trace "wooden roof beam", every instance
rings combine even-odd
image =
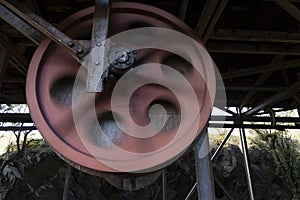
[[[16,50],[14,46],[6,36],[0,32],[0,45],[4,47],[4,48],[8,50],[11,57],[16,63],[15,67],[20,67],[24,70],[27,71],[28,65],[29,65],[29,61],[22,55]]]
[[[228,0],[207,0],[203,9],[201,15],[199,19],[196,27],[195,30],[198,35],[201,39],[203,43],[206,43],[210,34],[213,30],[226,5],[227,5]]]
[[[188,6],[189,2],[189,0],[181,0],[180,11],[179,18],[184,21],[186,16]]]
[[[222,77],[224,81],[225,80],[233,78],[248,76],[261,73],[272,72],[285,69],[295,68],[300,67],[300,60],[293,60],[291,61],[286,61],[275,63],[270,64],[261,66],[253,67],[239,70],[222,73]]]
[[[0,92],[3,84],[4,78],[5,77],[8,64],[9,57],[8,52],[8,50],[4,49],[0,49]]]
[[[212,53],[229,53],[250,54],[265,54],[286,55],[300,55],[300,45],[294,44],[289,45],[283,44],[270,44],[272,43],[258,44],[241,43],[231,42],[222,42],[210,41],[206,46],[209,52]]]
[[[290,15],[294,18],[299,22],[300,22],[300,11],[291,1],[287,0],[275,0],[273,1],[277,4],[283,9]]]
[[[249,115],[252,115],[267,107],[269,107],[280,101],[282,101],[291,97],[295,91],[299,89],[300,85],[300,81],[297,81],[297,82],[288,87],[289,88],[272,96],[266,100],[264,101],[259,105],[249,110],[242,114],[247,116]]]
[[[209,37],[209,39],[214,40],[236,41],[265,42],[273,42],[292,43],[300,43],[300,33],[277,32],[264,31],[248,30],[233,30],[219,29],[214,30]]]
[[[264,73],[259,76],[254,84],[254,86],[260,86],[264,84],[268,79],[271,76],[272,72],[273,71],[269,71]],[[257,91],[250,90],[243,99],[240,106],[242,107],[251,99],[255,96],[256,92]],[[276,55],[272,61],[271,64],[272,64],[284,61],[285,55]]]

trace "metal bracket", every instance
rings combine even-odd
[[[106,59],[107,57],[107,52],[109,52],[109,45],[106,40],[108,28],[109,11],[110,5],[109,0],[95,0],[95,10],[94,14],[92,34],[91,45],[91,51],[88,58],[87,63],[88,73],[86,85],[86,92],[102,92],[104,88],[103,87],[102,79],[101,78],[104,71],[107,65]]]

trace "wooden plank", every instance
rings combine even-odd
[[[300,43],[300,33],[279,32],[262,31],[252,30],[232,30],[222,29],[218,29],[214,31],[213,31],[209,37],[210,40],[218,40],[233,41],[237,41],[258,42],[273,42],[292,43]]]
[[[202,38],[203,43],[206,43],[217,22],[219,19],[224,9],[228,2],[228,0],[221,0],[208,26]]]
[[[260,44],[238,43],[232,42],[228,42],[224,43],[224,42],[209,41],[206,45],[207,48],[210,53],[228,53],[249,54],[264,54],[285,55],[300,55],[300,45],[294,44],[289,45],[283,44],[274,44],[270,43]]]
[[[255,86],[225,86],[226,91],[237,91],[246,92],[250,91],[261,92],[277,92],[282,91],[287,88],[285,87],[279,87],[281,86],[277,87],[275,86],[271,87],[259,86],[261,87]]]
[[[295,68],[300,67],[300,60],[294,60],[290,61],[287,61],[265,65],[254,67],[244,69],[222,73],[222,76],[223,80],[240,77],[253,75],[256,74],[267,72],[271,72],[280,70],[285,69]]]
[[[195,31],[198,35],[201,39],[208,25],[210,20],[212,17],[215,10],[216,9],[219,2],[219,0],[206,0],[206,2],[201,14],[201,15],[198,21],[197,25],[195,29]]]

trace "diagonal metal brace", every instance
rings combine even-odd
[[[59,45],[63,47],[78,61],[85,56],[85,54],[89,51],[85,47],[78,42],[73,40],[56,28],[49,23],[47,21],[28,10],[27,9],[26,14],[17,8],[15,6],[4,0],[0,0],[0,3],[4,6],[14,14],[36,29],[55,42]],[[4,18],[1,13],[0,16],[2,18]]]

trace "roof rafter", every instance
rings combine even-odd
[[[299,22],[300,22],[300,11],[291,1],[287,0],[272,0],[277,4],[289,14]]]
[[[292,43],[300,43],[300,33],[279,32],[262,31],[252,30],[232,30],[222,29],[218,29],[214,31],[210,35],[209,39],[216,40],[237,41],[250,41],[257,42],[273,42]]]

